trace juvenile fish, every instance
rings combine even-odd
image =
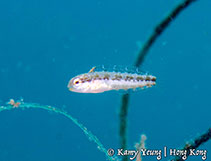
[[[156,77],[151,75],[146,74],[142,75],[134,73],[134,74],[129,73],[125,72],[121,73],[122,72],[112,72],[100,71],[96,72],[94,71],[95,67],[94,67],[87,73],[85,73],[77,76],[73,78],[69,81],[68,86],[67,86],[70,91],[81,93],[101,93],[105,91],[115,90],[119,90],[121,89],[125,90],[132,89],[147,87],[150,87],[156,84]]]

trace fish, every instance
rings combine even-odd
[[[96,66],[95,68],[94,66],[88,73],[81,74],[74,77],[69,81],[67,86],[70,91],[80,93],[101,93],[106,91],[117,90],[127,90],[131,89],[135,90],[135,89],[139,88],[143,89],[144,87],[148,88],[154,86],[156,83],[156,77],[152,75],[146,74],[133,73],[125,72],[118,72],[114,71],[110,72],[106,71],[95,71]]]

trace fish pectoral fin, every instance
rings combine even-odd
[[[92,68],[88,73],[94,72],[94,71],[96,67],[95,65],[93,68],[92,66]]]

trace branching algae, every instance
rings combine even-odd
[[[61,110],[58,108],[52,106],[46,105],[40,105],[36,103],[28,103],[21,101],[19,101],[15,102],[14,99],[10,99],[6,106],[0,106],[0,112],[7,110],[22,109],[34,108],[35,109],[42,109],[59,114],[64,116],[70,120],[81,129],[84,133],[89,139],[89,140],[94,142],[97,146],[97,148],[105,154],[108,160],[118,160],[117,158],[109,156],[107,153],[107,151],[103,145],[96,136],[91,133],[83,124],[79,123],[77,119],[76,119],[66,112]]]

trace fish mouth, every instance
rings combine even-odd
[[[69,91],[73,91],[73,87],[72,86],[68,86]]]
[[[77,92],[77,91],[73,86],[69,86],[68,89],[69,91],[73,92]]]
[[[73,87],[70,82],[69,82],[67,86],[67,87],[71,92],[73,89]]]

